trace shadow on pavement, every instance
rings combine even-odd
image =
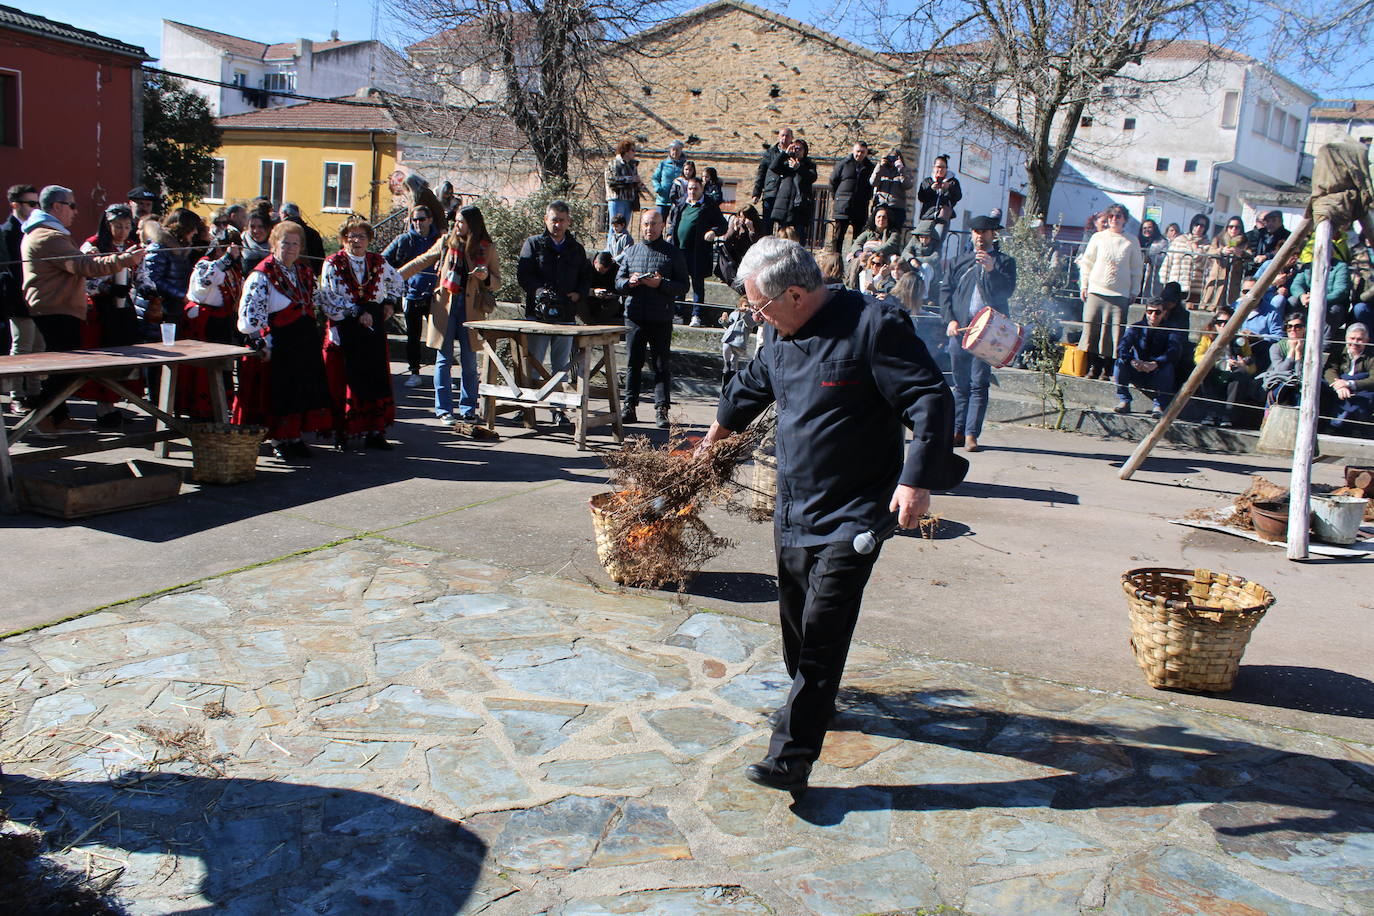
[[[162,878],[168,897],[198,893],[214,904],[216,912],[232,904],[232,912],[256,913],[291,912],[459,912],[472,894],[487,850],[484,842],[459,824],[434,813],[366,792],[278,782],[156,773],[112,782],[65,782],[10,775],[0,778],[10,818],[45,831],[50,849],[61,849],[65,844],[96,845],[142,854],[169,854],[201,860],[203,874],[180,875],[190,865],[184,858],[174,874]],[[177,912],[211,912],[177,908]]]
[[[1216,460],[1209,460],[1196,455],[1185,457],[1162,456],[1153,452],[1140,467],[1141,471],[1183,475],[1196,473],[1205,469],[1248,475],[1252,474],[1281,473],[1268,466],[1250,464],[1251,456],[1242,454],[1230,455],[1220,454]],[[983,445],[984,450],[1033,455],[1043,455],[1061,458],[1068,457],[1092,461],[1102,461],[1116,468],[1124,466],[1129,454],[1076,452],[1071,449],[1058,450],[1011,446],[990,445]]]
[[[1079,504],[1079,497],[1075,494],[1060,490],[1013,486],[972,481],[965,481],[947,494],[955,497],[1017,499],[1033,502],[1074,505]]]
[[[1260,705],[1332,715],[1369,719],[1374,717],[1374,682],[1364,678],[1326,669],[1298,666],[1266,665],[1241,665],[1234,687],[1226,699]]]
[[[752,572],[722,572],[704,571],[698,573],[686,590],[686,594],[746,603],[761,603],[777,601],[777,584],[775,575]]]
[[[325,443],[312,443],[314,454],[308,462],[289,466],[273,459],[259,458],[257,476],[252,482],[226,487],[207,486],[167,503],[68,522],[32,514],[4,517],[0,529],[38,529],[80,527],[152,543],[162,543],[250,518],[292,509],[334,497],[408,480],[480,482],[519,482],[580,481],[597,478],[605,463],[596,452],[576,452],[570,433],[549,433],[555,441],[567,440],[567,449],[556,454],[542,454],[498,448],[500,443],[461,439],[445,428],[400,422],[390,431],[397,448],[389,452],[337,451]],[[173,451],[176,458],[189,459],[190,450],[183,446]],[[498,423],[503,435],[519,428]]]
[[[925,811],[1047,807],[1059,810],[1174,808],[1181,805],[1218,806],[1199,813],[1220,835],[1241,837],[1286,831],[1374,837],[1374,767],[1304,753],[1281,751],[1234,737],[1199,733],[1179,724],[1124,724],[1104,719],[1095,723],[981,708],[966,700],[967,692],[952,689],[890,695],[848,687],[840,691],[838,719],[832,727],[960,751],[959,755],[917,753],[911,761],[913,780],[910,784],[812,787],[792,806],[795,815],[816,825],[837,825],[849,811],[878,810]],[[1051,775],[1015,778],[1017,767],[990,764],[985,755],[1008,757],[1057,771]],[[1301,844],[1304,838],[1279,837],[1275,842]]]

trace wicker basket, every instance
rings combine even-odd
[[[266,427],[207,423],[197,423],[190,426],[190,436],[193,452],[193,480],[199,483],[222,484],[234,484],[252,480],[255,476],[259,448],[267,432]]]
[[[613,547],[611,517],[615,509],[617,494],[609,491],[597,494],[590,498],[589,505],[592,518],[598,559],[609,576],[616,583],[635,587],[660,588],[671,583],[647,579],[641,575],[636,575],[636,570],[624,568],[621,564],[614,562],[615,551]],[[683,522],[677,521],[669,529],[672,534],[681,534]]]
[[[1122,574],[1122,586],[1128,598],[1132,631],[1131,648],[1151,687],[1206,692],[1223,692],[1231,690],[1251,632],[1276,599],[1268,589],[1239,577],[1203,570],[1140,568]]]
[[[756,451],[754,458],[752,485],[754,510],[760,514],[773,515],[775,509],[777,482],[777,466],[775,456]]]

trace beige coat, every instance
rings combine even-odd
[[[138,255],[131,252],[103,255],[86,255],[74,244],[71,236],[48,226],[39,226],[26,233],[21,245],[23,265],[23,292],[32,316],[66,315],[84,320],[87,315],[86,278],[107,276],[135,263]]]
[[[436,286],[427,322],[425,344],[436,349],[442,347],[444,335],[448,323],[450,294],[442,284],[442,279],[452,268],[452,259],[456,256],[454,249],[448,247],[448,236],[441,236],[426,253],[408,262],[399,269],[400,276],[406,279],[438,263],[438,274],[441,282]],[[498,253],[494,244],[488,244],[486,252],[488,275],[483,282],[469,272],[465,290],[466,302],[474,302],[479,282],[495,292],[501,285]],[[470,315],[468,319],[473,320],[488,317]],[[470,338],[475,343],[475,333]]]

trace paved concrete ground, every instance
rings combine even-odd
[[[1096,689],[1118,691],[1374,743],[1374,684],[1368,679],[1374,650],[1374,582],[1368,562],[1288,562],[1279,550],[1228,536],[1166,524],[1163,519],[1228,502],[1256,472],[1286,481],[1282,461],[1160,449],[1131,483],[1115,477],[1131,443],[1021,427],[994,426],[983,436],[989,450],[974,457],[969,483],[934,503],[946,520],[939,541],[897,538],[886,546],[866,598],[858,635],[877,644]],[[479,560],[581,580],[607,581],[596,560],[585,500],[604,486],[604,467],[597,453],[574,451],[569,435],[533,434],[507,423],[498,444],[459,440],[429,417],[429,389],[402,390],[397,452],[343,455],[325,451],[308,467],[290,468],[264,458],[255,483],[188,490],[176,503],[69,523],[28,515],[0,520],[6,556],[0,632],[21,629],[370,532]],[[1146,687],[1129,653],[1126,607],[1119,583],[1121,571],[1147,565],[1212,568],[1244,575],[1272,588],[1280,600],[1255,632],[1235,691],[1222,699],[1155,693]],[[698,605],[771,622],[775,613],[770,531],[735,515],[713,512],[713,525],[737,542],[694,582],[686,599]],[[678,408],[681,419],[704,425],[713,409],[704,398]],[[1319,464],[1315,479],[1334,484],[1340,467]],[[185,451],[171,463],[188,464]]]
[[[104,886],[133,913],[662,914],[669,916],[958,912],[969,914],[1374,913],[1374,747],[914,655],[864,642],[852,652],[836,728],[802,800],[748,784],[739,773],[765,746],[764,716],[785,690],[774,627],[649,596],[609,593],[594,586],[369,536],[3,641],[0,645],[0,791],[13,821],[45,831],[56,861]]]

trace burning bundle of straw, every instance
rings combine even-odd
[[[631,437],[619,451],[606,455],[614,491],[592,498],[592,511],[597,530],[598,557],[613,579],[623,584],[657,588],[673,583],[683,588],[705,563],[731,544],[714,533],[699,516],[701,506],[726,499],[737,467],[751,459],[760,440],[770,430],[773,421],[765,418],[742,433],[719,442],[698,456],[696,442],[675,429],[666,446],[656,447],[645,437]]]

